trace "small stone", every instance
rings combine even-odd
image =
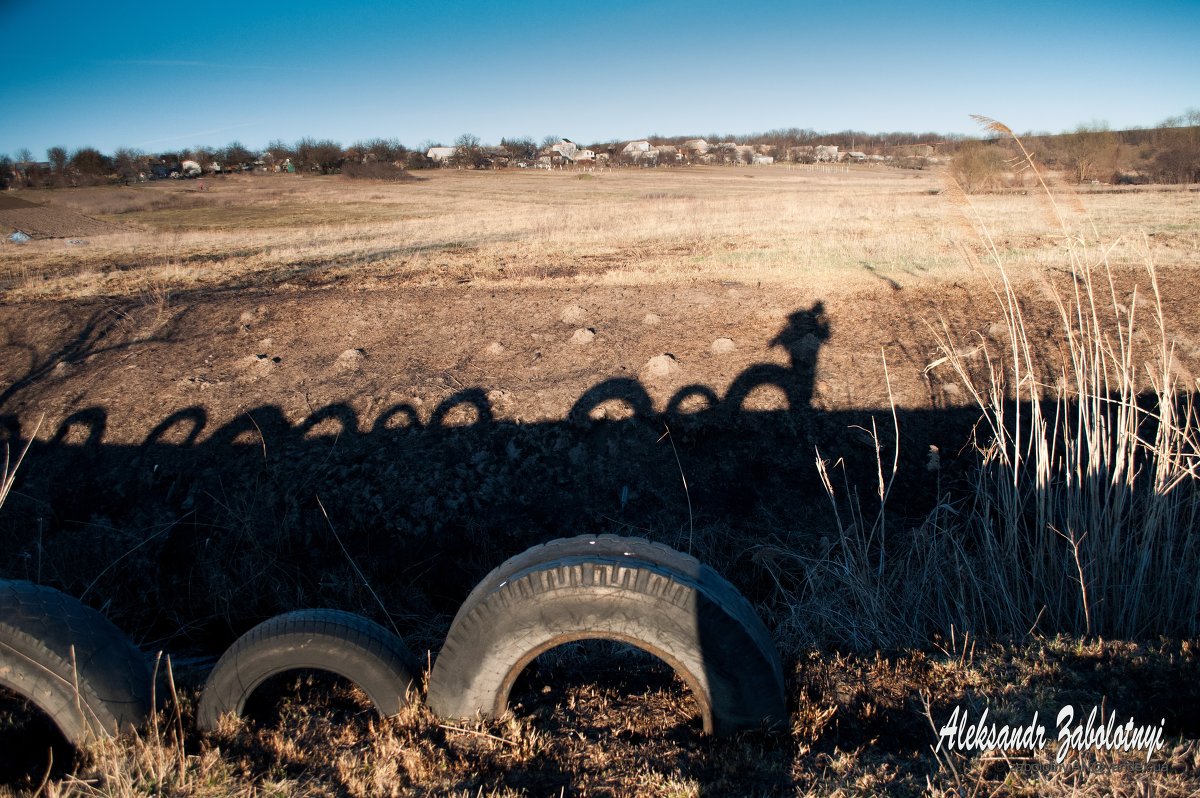
[[[714,354],[726,354],[735,351],[736,345],[732,339],[725,337],[721,337],[713,341],[710,348]]]
[[[643,317],[642,324],[650,326],[657,325],[661,322],[661,318],[656,314],[652,313],[648,313]]]
[[[675,357],[668,353],[650,358],[644,366],[643,373],[647,379],[653,379],[660,380],[669,379],[681,373],[682,369]]]
[[[366,355],[365,351],[360,348],[344,350],[337,359],[337,366],[346,370],[353,370],[359,368]]]
[[[503,345],[497,341],[493,341],[485,347],[485,353],[490,356],[495,357],[500,357],[506,354],[507,351]]]
[[[240,373],[238,382],[253,382],[264,376],[268,375],[274,367],[278,366],[282,359],[277,356],[273,357],[266,353],[257,353],[242,358],[235,363]]]
[[[589,328],[580,328],[575,331],[571,339],[571,343],[577,345],[586,345],[591,343],[595,337],[595,331]]]
[[[583,308],[577,305],[570,305],[563,310],[559,318],[564,324],[575,325],[579,324],[585,320],[588,312]]]

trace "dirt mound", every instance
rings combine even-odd
[[[0,207],[0,232],[22,231],[34,238],[62,238],[98,235],[114,232],[120,227],[85,216],[69,209],[35,205],[17,198],[4,197]],[[12,204],[14,199],[19,204]]]

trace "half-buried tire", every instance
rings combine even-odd
[[[556,539],[531,547],[507,560],[493,570],[479,582],[460,607],[455,620],[464,615],[478,600],[517,573],[564,557],[613,558],[641,562],[660,567],[701,584],[704,590],[736,618],[754,638],[765,657],[778,663],[778,657],[772,637],[751,605],[733,585],[692,555],[681,552],[666,545],[641,538],[603,534]],[[782,685],[782,671],[778,679]]]
[[[292,671],[309,670],[329,672],[349,680],[362,689],[382,716],[396,715],[408,702],[409,691],[417,689],[419,667],[408,648],[398,636],[367,618],[343,611],[319,609],[290,612],[265,621],[244,634],[220,659],[205,684],[197,712],[197,724],[201,730],[214,731],[225,712],[241,715],[250,696],[269,678]]]
[[[513,684],[527,665],[540,654],[559,645],[580,639],[609,639],[633,645],[668,663],[689,686],[699,705],[706,732],[723,734],[782,721],[786,718],[782,670],[777,654],[758,618],[745,618],[747,605],[734,588],[711,569],[701,566],[689,575],[663,564],[636,558],[632,547],[615,545],[622,539],[609,538],[593,547],[584,538],[573,539],[563,555],[544,562],[536,555],[514,557],[529,565],[522,570],[496,569],[509,574],[490,589],[473,593],[456,618],[430,677],[428,704],[436,714],[456,718],[504,713]],[[579,540],[594,551],[573,552]],[[546,547],[562,550],[557,540]]]
[[[119,629],[98,612],[57,590],[23,581],[0,580],[0,684],[32,702],[56,725],[68,742],[78,747],[99,738],[142,725],[151,711],[152,677],[145,657]]]

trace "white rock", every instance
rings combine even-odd
[[[649,358],[643,369],[644,378],[659,380],[670,379],[680,374],[682,369],[677,360],[671,354],[664,354]]]
[[[725,354],[735,351],[736,346],[733,340],[727,337],[723,337],[714,340],[711,345],[710,349],[715,354]]]
[[[577,305],[570,305],[563,310],[560,316],[561,323],[572,325],[577,325],[585,321],[588,312],[583,308]]]
[[[337,364],[339,368],[350,370],[358,369],[366,356],[365,351],[359,348],[349,349],[342,352],[337,359]]]
[[[591,343],[595,337],[595,333],[593,330],[586,328],[580,328],[575,331],[571,339],[571,342],[576,345],[586,345]]]

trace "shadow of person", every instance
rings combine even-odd
[[[831,331],[823,302],[817,301],[810,308],[793,312],[789,315],[787,324],[768,344],[772,347],[781,346],[787,351],[790,361],[788,367],[777,364],[755,364],[748,367],[734,380],[726,394],[723,405],[728,415],[735,416],[741,413],[746,399],[755,389],[764,386],[775,386],[785,394],[789,411],[799,411],[810,408],[814,391],[816,366],[820,347],[830,337]]]

